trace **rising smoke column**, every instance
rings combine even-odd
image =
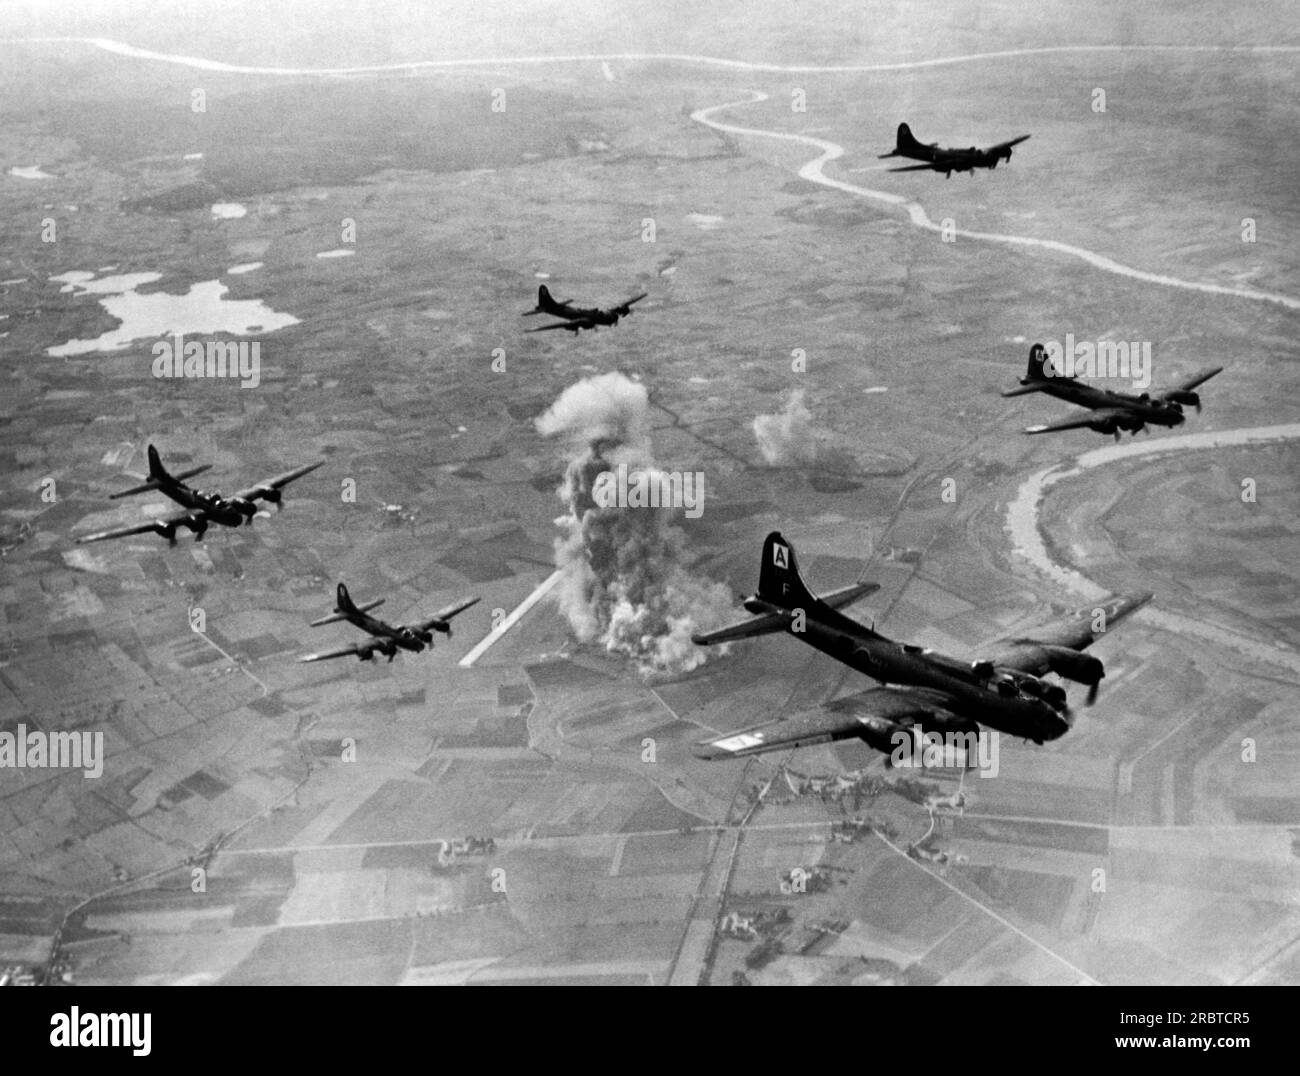
[[[677,509],[597,507],[591,492],[598,474],[624,463],[631,470],[656,471],[651,448],[648,393],[644,386],[616,372],[583,379],[567,389],[535,423],[542,436],[564,436],[574,451],[558,493],[567,511],[555,521],[561,532],[555,543],[556,563],[562,575],[557,589],[560,608],[580,642],[597,642],[608,651],[634,657],[643,677],[680,674],[705,662],[707,652],[690,641],[691,633],[715,626],[729,615],[731,601],[726,587],[694,575],[685,568],[685,533],[673,522]]]
[[[775,467],[814,463],[817,456],[817,446],[811,412],[804,402],[804,390],[799,389],[792,394],[784,410],[775,414],[759,415],[753,420],[752,428],[765,463]]]

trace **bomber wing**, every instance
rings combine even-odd
[[[1031,137],[1030,135],[1024,135],[988,148],[985,153],[999,153],[1002,151],[1010,149]]]
[[[1088,703],[1095,701],[1101,679],[1105,676],[1104,665],[1094,656],[1085,656],[1082,652],[1123,620],[1148,603],[1154,596],[1150,593],[1133,595],[1115,595],[1053,623],[1034,629],[1029,636],[1003,639],[991,645],[996,653],[991,659],[976,664],[987,666],[991,673],[997,669],[1012,669],[1038,678],[1052,671],[1062,678],[1089,685]]]
[[[427,631],[437,626],[441,625],[449,627],[448,623],[452,618],[480,601],[478,596],[462,599],[439,611],[427,620],[422,622],[418,626],[418,631]]]
[[[612,308],[611,312],[623,316],[631,312],[631,306],[647,297],[648,293],[641,293]]]
[[[1168,399],[1181,393],[1190,392],[1222,371],[1224,368],[1220,366],[1203,370],[1192,377],[1159,394],[1159,399]]]
[[[698,645],[712,645],[784,630],[791,617],[784,611],[764,614],[711,631],[692,635],[692,641]],[[834,609],[839,609],[849,605],[860,598],[879,590],[879,583],[865,582],[832,591],[818,597],[817,601]]]
[[[261,499],[267,499],[278,493],[283,487],[313,471],[324,464],[324,459],[314,463],[304,466],[262,482],[236,494],[237,498],[251,501]]]
[[[780,612],[761,615],[708,632],[696,633],[691,636],[692,642],[698,645],[712,645],[784,630],[790,618],[787,614]]]
[[[1127,417],[1128,412],[1122,409],[1114,408],[1100,408],[1082,416],[1067,419],[1063,419],[1053,423],[1036,425],[1025,428],[1024,433],[1029,434],[1037,434],[1082,428],[1091,428],[1094,423],[1102,423],[1109,419],[1118,419]]]
[[[882,688],[871,689],[833,701],[818,708],[723,735],[697,744],[694,754],[708,760],[739,757],[779,750],[786,750],[850,739],[862,739],[878,750],[889,753],[894,745],[894,734],[922,723],[936,729],[953,720],[940,694],[922,689]]]
[[[152,532],[164,537],[171,537],[167,531],[190,520],[200,518],[202,513],[181,512],[170,516],[138,524],[95,533],[77,538],[75,543],[82,544]]]
[[[1043,384],[1035,382],[1007,390],[1002,391],[1001,395],[1005,398],[1015,397],[1039,392],[1043,390]]]
[[[1036,675],[1042,675],[1049,670],[1041,662],[1027,662],[1018,649],[1024,644],[1036,644],[1061,647],[1082,651],[1101,638],[1116,625],[1152,600],[1153,594],[1148,592],[1136,595],[1114,595],[1087,608],[1036,629],[1027,637],[1006,638],[991,645],[1008,649],[993,659],[996,664],[1018,669]]]
[[[560,329],[566,330],[576,334],[583,329],[590,329],[596,327],[594,322],[579,320],[571,320],[558,322],[532,329],[525,330],[531,333]]]
[[[936,167],[934,162],[927,163],[888,169],[891,172],[906,172],[922,170],[928,170],[943,171],[943,167]]]
[[[379,640],[354,643],[335,650],[319,653],[309,654],[299,658],[299,662],[307,663],[349,656],[356,656],[364,660],[370,658],[381,645]]]

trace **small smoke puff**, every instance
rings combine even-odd
[[[584,445],[606,442],[649,451],[648,391],[646,387],[616,371],[584,379],[569,387],[535,422],[537,430],[543,436],[565,435]]]
[[[755,416],[752,426],[762,456],[769,466],[787,466],[815,462],[817,448],[811,412],[804,403],[804,391],[800,389],[794,392],[783,411],[773,414]]]

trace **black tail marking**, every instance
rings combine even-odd
[[[758,597],[786,609],[809,608],[816,600],[799,573],[794,547],[778,532],[771,532],[765,541],[763,547],[758,590]]]
[[[154,479],[161,480],[166,480],[170,478],[170,475],[162,464],[159,454],[153,444],[149,444],[147,452],[149,467],[149,476]]]
[[[345,613],[353,613],[357,611],[356,607],[345,585],[341,581],[337,587],[337,594],[336,607],[338,612]]]
[[[1031,348],[1029,355],[1027,371],[1027,378],[1033,380],[1041,380],[1051,376],[1052,371],[1048,359],[1046,348],[1040,343],[1035,343]]]

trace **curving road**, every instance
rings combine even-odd
[[[1300,46],[1280,45],[1069,45],[1003,50],[920,60],[851,65],[790,65],[747,61],[690,53],[605,53],[406,61],[392,64],[339,67],[296,67],[245,65],[150,50],[111,38],[70,36],[45,36],[1,39],[0,44],[81,44],[129,58],[169,63],[212,72],[275,76],[344,76],[489,66],[627,62],[655,62],[705,66],[748,72],[788,74],[849,74],[914,70],[1001,59],[1078,53],[1211,53],[1253,55],[1300,53]]]
[[[1067,470],[1060,463],[1037,471],[1022,483],[1017,494],[1007,505],[1006,525],[1016,552],[1046,576],[1091,601],[1102,599],[1109,592],[1072,567],[1053,560],[1043,539],[1039,521],[1039,508],[1048,489],[1059,482],[1082,474],[1092,468],[1133,458],[1177,451],[1182,452],[1300,439],[1300,423],[1193,433],[1105,447],[1082,453]],[[1134,616],[1171,632],[1194,634],[1249,657],[1300,675],[1300,652],[1285,646],[1264,642],[1219,625],[1148,606]]]
[[[1003,59],[1067,54],[1131,52],[1165,54],[1287,55],[1300,52],[1300,46],[1280,45],[1217,46],[1209,45],[1069,45],[1005,50],[890,63],[847,65],[786,65],[746,61],[688,53],[607,53],[408,61],[394,64],[344,67],[295,67],[234,64],[206,58],[159,52],[106,37],[63,37],[0,38],[0,45],[39,44],[73,44],[96,48],[126,58],[171,64],[219,73],[295,77],[332,77],[491,66],[532,66],[550,64],[599,64],[606,78],[611,78],[610,62],[653,62],[708,66],[740,71],[791,74],[817,74],[897,72]],[[766,94],[752,90],[750,98],[695,111],[691,119],[725,133],[799,142],[821,150],[821,155],[799,170],[801,179],[906,210],[913,225],[935,232],[942,231],[920,204],[892,192],[872,190],[825,176],[823,166],[845,155],[841,145],[807,136],[724,124],[708,118],[715,112],[768,99]],[[1043,249],[1080,259],[1098,269],[1148,283],[1211,294],[1273,303],[1291,310],[1300,310],[1300,299],[1272,292],[1191,281],[1136,269],[1084,248],[1054,240],[995,233],[957,230],[956,236],[987,242]]]
[[[750,128],[719,122],[710,118],[712,113],[767,100],[769,95],[751,90],[748,98],[698,110],[692,114],[691,119],[718,131],[735,135],[767,138],[804,144],[821,151],[821,155],[803,166],[798,173],[800,178],[856,196],[906,210],[913,225],[933,232],[943,232],[942,226],[930,219],[922,205],[892,192],[875,190],[826,176],[823,170],[826,165],[844,155],[845,150],[838,144],[804,135]],[[1300,312],[1300,299],[1276,293],[1238,287],[1197,282],[1133,268],[1085,248],[1050,239],[966,230],[956,230],[950,233],[960,237],[1015,246],[1040,248],[1074,257],[1104,271],[1144,282],[1210,294],[1273,303]]]

